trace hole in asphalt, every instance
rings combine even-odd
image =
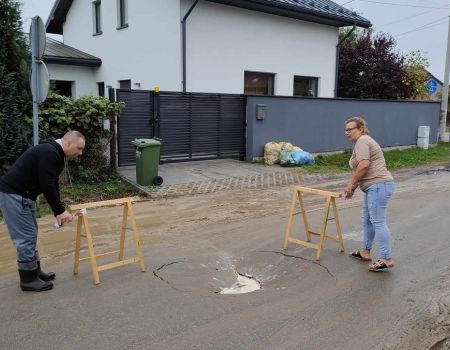
[[[238,258],[221,251],[214,261],[205,262],[201,258],[197,260],[188,259],[169,262],[162,265],[153,271],[154,275],[162,281],[166,282],[171,288],[180,292],[197,293],[233,294],[234,295],[249,293],[263,289],[263,284],[268,288],[284,289],[293,280],[306,269],[312,266],[317,266],[331,277],[335,277],[327,268],[314,260],[313,252],[309,258],[297,256],[306,249],[301,248],[292,251],[288,254],[280,251],[258,251],[250,252]]]
[[[252,292],[261,289],[261,284],[255,279],[251,276],[244,275],[242,274],[238,274],[237,276],[237,280],[231,287],[227,288],[222,288],[222,290],[218,293],[221,294],[243,294]]]

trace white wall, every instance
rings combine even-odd
[[[244,93],[244,70],[275,73],[275,95],[293,95],[293,75],[319,77],[318,97],[333,97],[334,93],[335,60],[336,46],[338,39],[338,28],[227,6],[200,1],[189,17],[187,25],[187,91]],[[184,0],[183,9],[192,2]]]
[[[83,67],[67,65],[51,64],[46,64],[49,72],[49,79],[53,80],[72,81],[76,83],[72,85],[72,94],[74,98],[78,98],[85,95],[91,95],[98,96],[98,88],[95,80],[93,79],[95,75],[95,68],[87,67]]]
[[[332,97],[334,88],[335,52],[338,36],[337,28],[242,9],[229,6],[200,1],[187,20],[187,91],[244,93],[244,70],[275,73],[275,95],[293,95],[293,75],[319,77],[318,97]],[[181,20],[194,0],[128,0],[128,28],[117,30],[117,17],[116,0],[102,0],[102,35],[93,36],[92,0],[77,0],[72,3],[63,29],[65,43],[102,59],[102,66],[93,71],[93,82],[103,82],[117,88],[119,80],[132,79],[132,88],[138,88],[133,83],[140,83],[140,89],[151,89],[158,85],[161,90],[182,91]]]
[[[73,2],[69,11],[63,28],[64,36],[64,43],[98,57],[102,59],[102,64],[95,74],[95,81],[104,81],[107,86],[118,87],[118,80],[132,79],[132,88],[136,88],[133,83],[141,83],[141,89],[150,89],[157,85],[162,90],[180,91],[181,87],[179,0],[128,0],[128,28],[117,30],[117,15],[116,0],[103,0],[101,4],[102,18],[102,35],[93,36],[92,0],[78,0]]]

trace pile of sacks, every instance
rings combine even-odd
[[[302,165],[315,164],[314,158],[309,152],[303,151],[300,147],[294,146],[288,142],[269,142],[265,144],[264,151],[264,161],[266,165],[280,164],[280,166],[298,166]]]

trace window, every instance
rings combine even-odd
[[[97,83],[98,89],[98,95],[104,97],[105,95],[105,83],[103,82],[99,82]]]
[[[50,89],[63,96],[72,97],[72,86],[73,82],[71,81],[70,81],[51,80],[50,83]]]
[[[119,88],[125,90],[131,90],[131,80],[120,80],[119,83]]]
[[[317,97],[318,87],[318,78],[312,77],[294,76],[294,82],[293,95],[296,96],[306,96]]]
[[[121,29],[126,28],[128,27],[127,4],[127,0],[117,0],[117,29]]]
[[[101,23],[101,1],[97,0],[92,2],[93,10],[93,35],[98,35],[102,34]]]
[[[244,94],[263,95],[274,95],[274,74],[269,73],[251,72],[246,71],[244,74]]]

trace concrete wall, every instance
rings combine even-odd
[[[353,144],[348,141],[344,134],[344,121],[352,116],[361,116],[367,121],[370,134],[382,147],[415,145],[417,140],[417,127],[423,125],[430,126],[430,144],[436,143],[439,126],[439,116],[440,106],[438,102],[395,101],[310,98],[288,97],[270,97],[248,96],[247,109],[247,146],[246,159],[251,161],[256,157],[262,157],[264,145],[271,141],[287,141],[309,152],[320,152],[344,150],[352,148]],[[266,113],[264,120],[256,120],[256,104],[264,105]]]

